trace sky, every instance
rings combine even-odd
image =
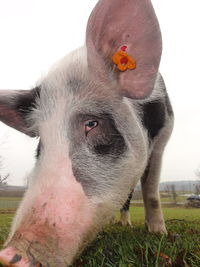
[[[39,79],[44,76],[53,63],[71,51],[83,45],[85,38],[85,29],[89,15],[98,0],[75,0],[71,1],[65,0],[0,0],[0,89],[29,89],[34,86]],[[163,53],[160,68],[161,72],[164,77],[175,114],[175,125],[173,133],[164,154],[161,181],[196,179],[195,170],[200,167],[200,84],[199,80],[200,72],[200,37],[199,32],[200,18],[199,14],[200,6],[200,0],[152,0],[156,12],[160,23],[163,39]],[[26,136],[0,123],[0,154],[3,158],[3,174],[10,173],[9,184],[20,185],[25,183],[26,177],[34,165],[34,158],[37,141]]]

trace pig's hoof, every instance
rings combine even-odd
[[[146,223],[148,230],[150,233],[154,233],[167,235],[168,234],[164,223]]]
[[[122,220],[119,221],[120,225],[124,226],[128,226],[132,227],[132,225],[131,221],[120,221]]]
[[[121,213],[120,222],[119,223],[123,226],[131,226],[132,228],[132,225],[129,211],[123,211],[122,209]]]

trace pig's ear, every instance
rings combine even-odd
[[[30,113],[35,106],[35,102],[39,92],[38,88],[34,88],[36,89],[28,90],[0,90],[0,121],[1,121],[9,126],[14,128],[32,137],[36,135],[29,129],[31,128],[30,121],[28,117]]]
[[[98,78],[105,81],[110,79],[111,75],[111,70],[114,69],[114,76],[117,80],[117,88],[122,95],[132,98],[139,99],[147,97],[153,89],[158,71],[162,48],[162,43],[159,25],[153,8],[150,0],[100,0],[94,9],[89,19],[87,29],[86,40],[88,59],[88,64],[91,72]],[[126,51],[136,62],[136,69],[121,71],[116,67],[112,61],[112,56],[124,46],[128,46]]]

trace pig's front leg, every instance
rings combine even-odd
[[[173,122],[169,121],[160,132],[158,136],[156,137],[154,145],[154,149],[149,160],[149,163],[147,167],[141,180],[143,199],[144,199],[145,215],[145,219],[149,232],[159,233],[163,233],[168,234],[166,229],[162,211],[161,208],[159,189],[159,180],[161,168],[162,158],[163,151],[167,141],[171,133],[172,123]]]
[[[127,200],[123,206],[120,211],[120,222],[123,226],[127,225],[132,226],[130,213],[129,209],[130,207],[130,203],[132,198],[133,192],[133,190],[132,190],[129,195]]]
[[[143,198],[144,199],[145,215],[145,221],[148,228],[149,232],[160,233],[167,233],[164,220],[163,215],[161,208],[160,198],[159,191],[159,179],[160,171],[161,159],[162,155],[154,153],[152,156],[145,172],[143,176],[141,181]]]

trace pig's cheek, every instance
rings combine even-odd
[[[38,242],[41,244],[47,242],[47,240],[55,240],[60,249],[66,246],[66,241],[69,247],[80,243],[94,222],[95,212],[95,207],[91,203],[85,194],[80,183],[77,182],[73,176],[69,178],[66,186],[60,185],[56,185],[52,188],[47,190],[37,197],[29,211],[25,217],[20,227],[17,232],[21,234],[25,239],[31,242]]]

